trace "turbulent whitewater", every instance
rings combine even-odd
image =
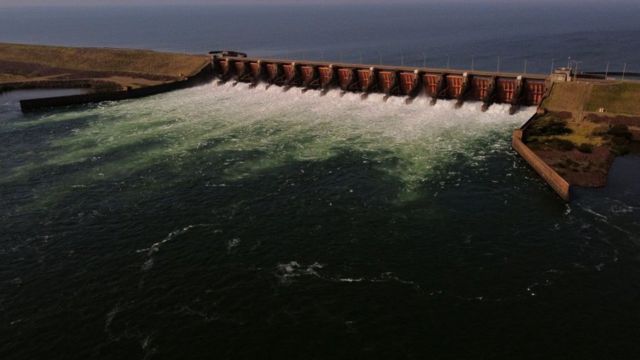
[[[637,283],[640,223],[637,196],[601,191],[583,191],[571,205],[564,204],[510,148],[510,132],[529,118],[535,109],[524,109],[511,117],[506,106],[494,105],[484,114],[474,102],[455,110],[453,102],[441,101],[431,107],[423,96],[407,106],[403,98],[372,95],[363,101],[359,95],[269,87],[213,83],[144,99],[70,108],[25,117],[10,96],[0,102],[0,329],[2,358],[51,358],[51,345],[63,355],[69,349],[80,358],[181,358],[187,349],[192,357],[262,358],[265,353],[274,358],[290,357],[292,348],[321,358],[358,357],[364,354],[389,354],[390,359],[410,348],[416,354],[452,354],[460,348],[440,348],[442,337],[469,347],[475,353],[504,345],[505,329],[525,329],[559,337],[571,333],[581,341],[590,337],[589,323],[568,332],[563,324],[583,321],[585,308],[593,310],[600,330],[636,326],[628,315],[637,303],[622,275]],[[627,181],[637,175],[622,174],[614,188],[637,190]],[[464,340],[470,333],[487,341],[471,344]],[[602,302],[603,291],[611,296]]]
[[[100,105],[94,108],[65,111],[28,119],[15,125],[17,129],[45,124],[72,123],[80,116],[90,119],[81,126],[69,129],[68,136],[54,139],[43,160],[12,169],[12,179],[52,166],[68,166],[80,163],[96,163],[73,176],[79,182],[68,189],[85,185],[87,181],[111,179],[163,162],[170,167],[180,166],[181,160],[230,154],[217,171],[223,180],[231,181],[295,161],[324,161],[345,152],[358,152],[362,161],[401,180],[408,192],[450,162],[465,158],[470,171],[487,171],[484,159],[492,154],[508,151],[509,131],[523,123],[534,112],[533,108],[522,111],[515,116],[508,116],[508,105],[493,105],[487,113],[480,112],[481,103],[469,103],[454,111],[454,102],[440,101],[433,108],[423,96],[408,106],[401,97],[392,97],[385,102],[382,95],[375,94],[363,101],[358,94],[332,91],[323,96],[317,91],[304,92],[294,87],[285,93],[282,88],[261,86],[251,90],[247,84],[231,84],[217,85],[213,84],[143,100]],[[196,174],[183,173],[182,176],[200,176]],[[506,168],[504,176],[511,175]]]

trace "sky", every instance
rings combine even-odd
[[[410,3],[415,4],[426,3],[444,3],[493,4],[498,3],[519,4],[536,4],[547,3],[551,4],[560,2],[557,0],[445,0],[360,0],[0,0],[0,6],[35,6],[57,6],[55,5],[70,6],[129,5],[173,5],[196,4],[258,4],[263,5],[286,4],[296,4],[300,5],[313,4],[387,4]],[[567,4],[602,3],[602,0],[564,0],[560,3]],[[638,0],[607,0],[606,4],[637,4]]]

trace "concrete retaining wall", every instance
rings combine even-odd
[[[552,168],[539,157],[522,141],[523,135],[523,129],[518,129],[513,132],[512,141],[512,146],[529,165],[553,188],[560,197],[566,201],[570,201],[570,184]]]
[[[105,101],[115,101],[139,98],[190,87],[203,83],[213,78],[213,70],[211,66],[207,65],[194,75],[183,80],[164,84],[123,91],[103,92],[69,96],[34,99],[23,100],[19,101],[23,112],[31,112],[50,108],[61,107],[94,103]]]

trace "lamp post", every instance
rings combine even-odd
[[[579,65],[579,64],[583,63],[581,61],[571,60],[570,59],[569,66],[567,67],[571,68],[572,65],[575,65],[574,80],[575,81],[577,80]]]

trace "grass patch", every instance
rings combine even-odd
[[[189,76],[198,72],[208,62],[208,56],[157,52],[145,50],[94,48],[82,48],[30,45],[0,43],[0,60],[8,64],[22,64],[31,72],[25,75],[38,76],[46,75],[48,69],[66,69],[78,72],[88,71],[93,72],[113,72],[178,77]],[[5,73],[4,77],[9,77]]]
[[[528,136],[535,137],[561,135],[571,134],[573,131],[567,127],[567,121],[559,118],[551,114],[546,114],[532,122],[530,126],[527,131]]]
[[[591,85],[589,84],[577,82],[568,82],[564,83],[554,83],[550,96],[546,98],[542,105],[543,108],[557,112],[565,111],[570,112],[577,112],[582,110],[591,90]]]
[[[608,134],[609,128],[597,123],[585,120],[581,121],[577,121],[565,114],[559,114],[554,112],[551,112],[539,117],[532,122],[527,130],[526,137],[526,142],[539,149],[553,149],[563,151],[570,151],[576,148],[583,153],[592,153],[595,147],[608,143],[612,135]],[[627,134],[623,129],[613,130]]]
[[[557,149],[563,151],[570,151],[574,149],[576,145],[572,142],[568,140],[557,138],[553,138],[546,142],[546,146],[547,145],[555,149]]]
[[[620,124],[616,124],[611,127],[607,132],[607,134],[612,136],[615,137],[623,138],[628,140],[632,140],[632,135],[627,126],[625,125]]]
[[[578,150],[583,153],[592,153],[594,148],[592,144],[585,143],[578,145]]]
[[[612,85],[594,85],[590,96],[585,107],[585,111],[597,112],[603,107],[607,113],[623,114],[640,115],[640,84],[634,83],[621,83]]]
[[[611,148],[613,153],[619,156],[628,154],[630,152],[632,135],[629,131],[627,126],[618,124],[613,126],[609,129],[607,133],[610,137],[611,144]]]

